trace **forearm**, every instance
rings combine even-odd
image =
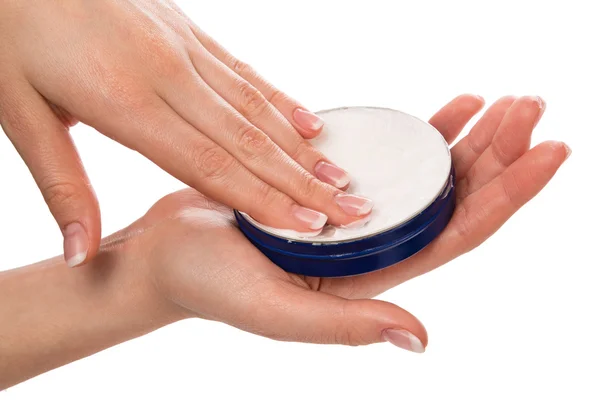
[[[79,268],[69,269],[61,258],[56,258],[32,265],[0,273],[0,390],[45,372],[159,328],[179,318],[159,300],[148,281],[142,263],[122,248],[104,249],[93,262]]]

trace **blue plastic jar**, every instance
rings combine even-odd
[[[444,184],[432,199],[423,199],[422,208],[408,218],[383,230],[360,236],[331,241],[322,241],[308,238],[300,239],[281,236],[260,226],[248,217],[238,211],[234,211],[237,222],[244,235],[264,254],[274,263],[286,271],[302,275],[321,277],[338,277],[362,274],[385,268],[406,259],[419,252],[435,239],[444,229],[452,216],[455,205],[454,170],[448,161],[449,171]],[[418,140],[419,128],[429,135],[434,134],[430,125],[407,114],[401,113],[402,118],[410,122],[410,129],[416,130]],[[323,111],[319,113],[327,122],[327,114],[333,112],[353,112],[353,110],[374,110],[375,112],[400,113],[400,111],[372,108],[357,107]],[[415,171],[419,172],[419,165],[414,165]],[[396,130],[400,131],[405,128],[399,125]],[[415,158],[415,164],[419,164],[419,158]],[[386,113],[380,117],[387,117]]]

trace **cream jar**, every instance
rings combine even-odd
[[[367,223],[355,228],[343,228],[327,226],[316,236],[304,237],[300,234],[264,226],[242,212],[235,211],[235,217],[243,234],[274,263],[289,272],[308,276],[329,277],[356,275],[378,270],[402,261],[422,250],[445,228],[452,215],[455,206],[454,177],[450,151],[444,138],[433,126],[413,116],[396,110],[368,107],[348,107],[317,112],[325,122],[323,133],[310,142],[325,154],[330,160],[348,171],[353,180],[346,192],[368,197],[374,201],[374,207]]]

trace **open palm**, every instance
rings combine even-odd
[[[164,296],[191,316],[221,321],[244,330],[279,340],[357,345],[379,342],[386,340],[406,349],[421,352],[427,344],[427,335],[424,328],[414,316],[393,304],[370,299],[405,281],[434,269],[478,246],[496,231],[522,206],[531,199],[546,185],[569,154],[569,148],[561,142],[545,142],[530,149],[531,134],[546,107],[538,97],[505,97],[493,104],[465,137],[452,147],[452,156],[457,175],[456,185],[457,205],[452,219],[442,234],[421,252],[402,262],[382,270],[359,276],[339,278],[317,278],[288,274],[272,263],[249,242],[236,227],[231,210],[190,189],[172,194],[162,199],[143,217],[123,232],[143,232],[137,235],[141,250],[147,254],[153,283]],[[483,101],[477,96],[463,95],[454,99],[431,118],[430,123],[439,130],[451,145],[468,122],[483,107]]]

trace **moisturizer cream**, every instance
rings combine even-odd
[[[250,241],[275,263],[287,271],[312,276],[344,276],[360,274],[387,267],[416,253],[426,246],[444,229],[452,214],[455,202],[454,197],[453,172],[450,151],[442,135],[431,125],[403,112],[383,108],[351,107],[318,112],[325,122],[323,132],[312,143],[336,164],[346,169],[353,178],[347,192],[373,199],[374,207],[367,222],[354,227],[339,227],[327,226],[315,236],[310,237],[296,232],[276,229],[261,225],[244,213],[234,212],[240,228]]]

